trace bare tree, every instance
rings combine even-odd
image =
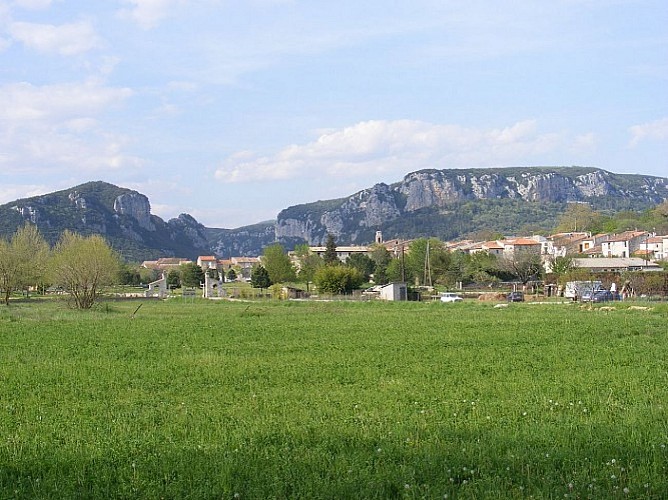
[[[525,285],[532,279],[539,276],[542,269],[540,256],[530,251],[520,251],[499,259],[499,265],[501,269],[513,275]]]

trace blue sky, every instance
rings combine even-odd
[[[207,226],[232,228],[274,218],[281,209],[300,203],[346,196],[379,182],[393,183],[414,170],[506,166],[593,166],[614,172],[668,176],[668,4],[665,0],[452,1],[448,0],[365,1],[237,0],[0,0],[0,203],[62,189],[93,180],[103,180],[147,194],[155,214],[167,220],[185,211]]]

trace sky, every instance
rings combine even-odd
[[[668,2],[664,0],[337,0],[0,0],[0,204],[100,180],[139,191],[150,198],[152,213],[166,220],[187,212],[207,227],[234,228],[276,218],[279,211],[292,205],[347,196],[380,182],[392,183],[419,169],[588,165],[610,171],[668,177]]]

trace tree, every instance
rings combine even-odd
[[[269,274],[267,270],[263,265],[257,265],[253,267],[251,274],[251,286],[255,288],[265,289],[270,287],[272,284]]]
[[[182,264],[179,266],[179,270],[181,285],[187,287],[193,287],[198,288],[205,279],[204,272],[200,266],[193,262]]]
[[[270,280],[274,283],[283,283],[297,280],[295,270],[289,257],[281,244],[275,243],[265,248],[263,254],[262,264],[269,274]]]
[[[51,265],[54,280],[54,284],[62,286],[66,292],[68,292],[75,307],[81,309],[90,309],[97,300],[104,286],[113,284],[118,281],[118,275],[120,267],[120,259],[101,236],[93,235],[86,237],[67,231],[61,237],[55,248]]]
[[[10,241],[0,240],[0,288],[3,292],[3,302],[8,306],[10,294],[14,291],[24,289],[31,285],[37,285],[38,281],[44,278],[49,251],[49,246],[41,236],[35,226],[26,224],[23,228],[18,229]]]
[[[429,239],[425,238],[420,238],[411,243],[405,257],[405,268],[407,281],[415,280],[415,282],[427,285],[437,282],[443,283],[447,282],[447,272],[450,267],[451,261],[451,256],[444,247],[442,242],[434,238]]]
[[[173,289],[181,287],[180,271],[174,269],[170,269],[167,273],[166,279],[168,288]]]
[[[230,268],[226,276],[226,280],[231,282],[236,281],[237,277],[237,275],[236,271],[232,268]]]
[[[351,268],[356,269],[362,274],[364,281],[368,281],[370,277],[374,270],[375,265],[373,260],[367,255],[362,253],[357,253],[350,255],[346,262],[346,266]]]
[[[389,264],[392,260],[392,257],[387,248],[381,245],[375,245],[370,254],[370,259],[374,262],[373,277],[375,284],[384,284],[388,283],[387,269]]]
[[[557,231],[562,232],[573,232],[590,230],[595,223],[598,215],[591,207],[588,203],[569,203],[567,209],[558,219]]]
[[[363,282],[363,276],[358,270],[349,267],[328,265],[321,268],[315,273],[314,281],[319,291],[323,293],[338,294],[349,292],[359,287]]]
[[[328,234],[325,247],[325,251],[323,257],[324,263],[329,266],[334,265],[338,265],[341,263],[338,257],[337,252],[337,247],[335,239],[332,234]]]
[[[119,284],[124,285],[138,286],[141,282],[141,279],[139,271],[136,266],[133,266],[127,263],[122,263],[120,267],[119,274]]]
[[[540,256],[532,251],[518,251],[511,255],[502,257],[499,262],[502,269],[508,272],[518,279],[525,285],[532,279],[540,275],[542,268]]]
[[[551,259],[550,264],[550,269],[551,273],[555,275],[557,279],[557,282],[560,282],[562,277],[567,275],[573,270],[577,267],[572,257],[568,256],[558,256]]]
[[[295,254],[298,260],[299,265],[298,278],[306,283],[307,291],[309,287],[309,283],[313,281],[314,276],[318,269],[324,265],[323,259],[315,253],[311,252],[309,246],[305,244],[295,246]]]

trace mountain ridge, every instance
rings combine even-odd
[[[328,234],[333,234],[339,244],[367,244],[374,241],[376,231],[382,231],[386,238],[409,238],[432,236],[448,241],[480,230],[509,234],[521,231],[545,231],[552,228],[557,217],[570,202],[587,202],[596,210],[617,211],[627,209],[642,210],[668,200],[668,178],[637,174],[617,174],[593,167],[501,167],[480,169],[426,169],[406,174],[402,180],[391,184],[379,183],[346,197],[291,206],[279,212],[275,221],[267,221],[231,229],[205,227],[187,213],[166,221],[150,213],[150,202],[146,196],[136,191],[100,181],[90,182],[45,195],[20,199],[0,206],[0,235],[9,236],[25,222],[36,224],[49,243],[55,243],[65,229],[83,234],[102,234],[126,259],[138,261],[173,256],[192,258],[212,254],[221,257],[260,255],[265,246],[278,241],[288,248],[300,243],[323,244]]]

